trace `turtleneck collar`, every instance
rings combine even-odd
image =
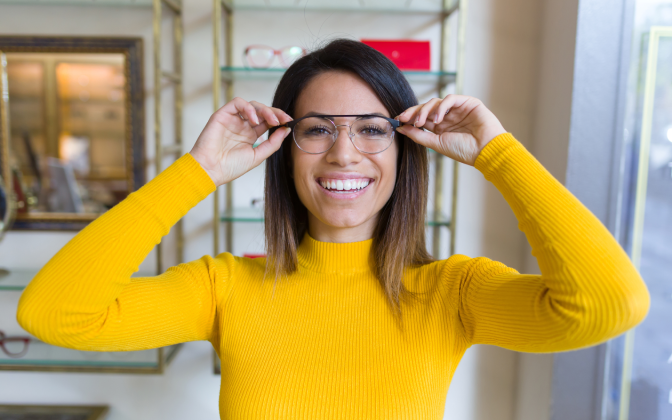
[[[336,243],[319,241],[313,238],[306,232],[299,245],[298,250],[298,261],[301,266],[311,271],[325,273],[351,273],[365,271],[371,271],[373,267],[371,253],[373,242],[373,238],[364,241],[345,243]]]

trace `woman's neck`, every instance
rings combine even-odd
[[[325,242],[340,243],[361,242],[372,238],[378,218],[378,214],[361,224],[356,226],[339,227],[326,224],[315,217],[312,213],[308,212],[308,232],[311,237],[318,241]]]

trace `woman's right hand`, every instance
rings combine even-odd
[[[194,158],[210,176],[216,186],[225,184],[239,177],[260,164],[280,147],[284,139],[292,129],[286,128],[281,128],[275,131],[268,139],[254,148],[252,147],[256,140],[271,127],[289,122],[293,119],[280,109],[269,107],[255,101],[248,102],[240,98],[236,97],[218,110],[212,115],[190,152]]]

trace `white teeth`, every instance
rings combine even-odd
[[[348,191],[359,190],[365,188],[370,182],[369,180],[355,179],[345,179],[343,180],[320,180],[319,182],[322,187],[329,190]]]

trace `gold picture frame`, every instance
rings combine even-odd
[[[104,53],[123,54],[125,83],[124,90],[124,101],[125,173],[124,178],[129,194],[145,184],[145,103],[143,57],[143,38],[117,37],[73,37],[51,36],[0,36],[0,51],[6,54],[13,53],[85,53],[89,54]],[[60,230],[75,231],[80,230],[103,213],[26,212],[17,214],[10,230]],[[7,136],[1,136],[0,141],[0,172],[6,176],[10,174],[10,157],[12,153]],[[0,116],[0,132],[7,132],[10,124],[9,116],[5,113]],[[11,186],[11,179],[5,178],[5,183]]]

